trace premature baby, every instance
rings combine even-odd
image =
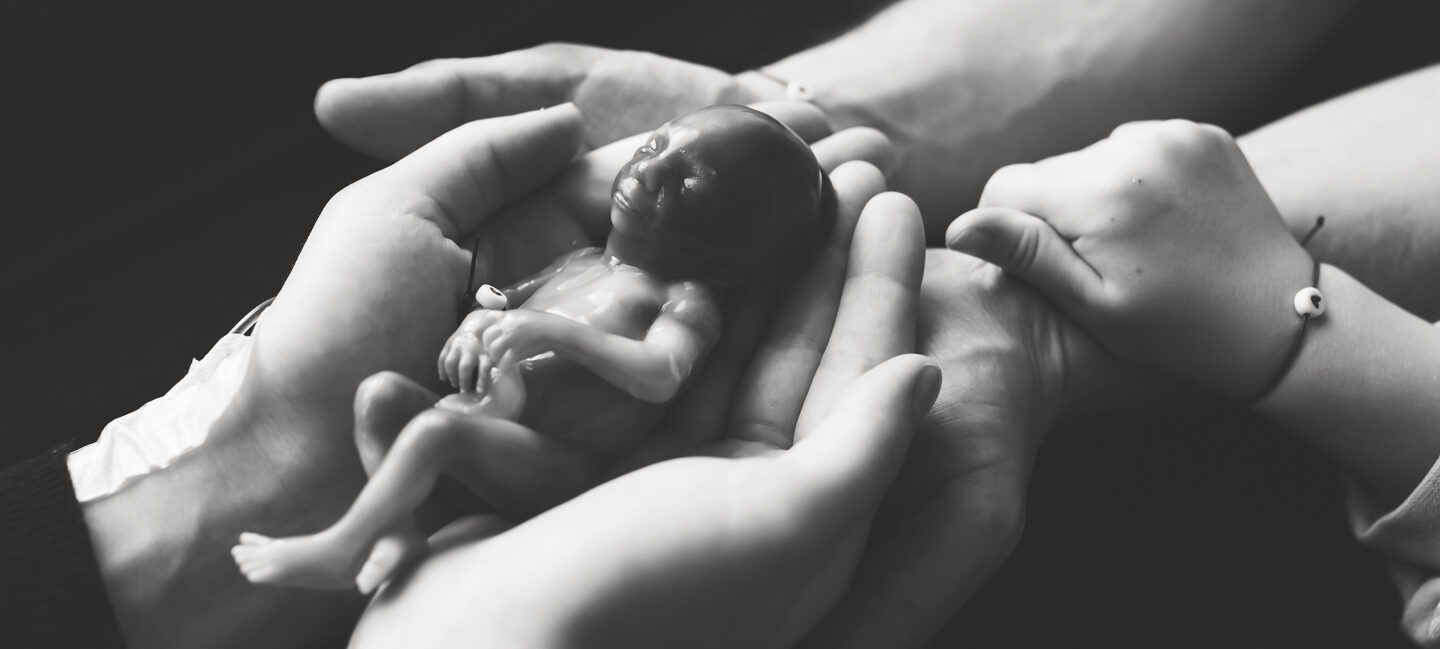
[[[444,473],[463,483],[479,479],[487,444],[468,429],[444,425],[443,418],[415,416],[400,403],[417,395],[444,410],[517,421],[546,435],[574,441],[602,459],[614,459],[653,427],[664,407],[681,390],[720,335],[720,292],[786,282],[811,263],[836,218],[834,190],[807,145],[795,133],[768,116],[742,106],[712,106],[681,116],[657,128],[616,176],[612,189],[611,230],[604,248],[582,248],[562,257],[541,272],[502,290],[483,287],[476,305],[438,355],[439,373],[460,391],[435,402],[432,392],[393,372],[378,376],[396,405],[357,406],[357,439],[371,479],[342,520],[314,535],[274,539],[246,532],[232,553],[243,574],[252,582],[370,592],[426,546],[414,526],[413,513]],[[394,435],[395,412],[405,412],[404,428]],[[366,453],[367,446],[383,448],[394,437],[387,451]]]

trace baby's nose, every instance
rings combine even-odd
[[[664,186],[670,174],[669,164],[664,159],[653,158],[641,161],[636,167],[635,175],[641,184],[648,193],[657,194]]]

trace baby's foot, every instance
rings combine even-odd
[[[232,555],[242,573],[250,582],[309,588],[337,590],[353,588],[364,550],[333,536],[322,534],[276,539],[248,532],[240,534],[240,543],[232,548]]]
[[[428,548],[425,540],[412,525],[404,525],[402,529],[394,531],[381,537],[360,569],[355,579],[355,583],[361,594],[369,594],[390,578],[397,569],[412,562],[424,555]]]

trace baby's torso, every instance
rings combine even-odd
[[[529,360],[524,367],[528,399],[520,421],[535,430],[579,444],[608,461],[632,447],[657,424],[666,404],[652,404],[635,398],[574,362],[548,353]],[[568,318],[605,332],[637,340],[643,338],[666,302],[670,284],[632,267],[607,265],[600,249],[578,255],[518,308],[541,311]]]
[[[666,302],[670,284],[634,267],[608,264],[599,248],[574,258],[518,308],[546,312],[568,318],[602,331],[635,339],[642,338]]]

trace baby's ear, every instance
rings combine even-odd
[[[948,248],[980,258],[1024,279],[1066,311],[1092,307],[1098,298],[1102,283],[1102,278],[1049,223],[1036,216],[1008,208],[987,207],[973,210],[958,217],[947,229],[946,244]]]

